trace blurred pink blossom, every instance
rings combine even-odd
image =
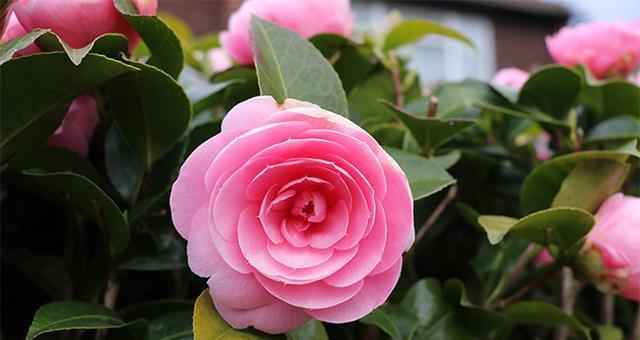
[[[89,142],[93,135],[94,131],[100,120],[97,110],[96,102],[90,95],[82,95],[73,101],[61,125],[45,143],[45,146],[54,146],[68,149],[86,157],[88,153],[88,148]]]
[[[508,87],[515,89],[520,89],[525,83],[529,77],[529,73],[525,71],[518,68],[512,67],[501,69],[495,74],[491,82],[496,85]]]

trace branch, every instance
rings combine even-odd
[[[457,194],[457,186],[453,185],[449,190],[445,197],[436,208],[426,221],[419,229],[415,239],[414,245],[418,244],[428,231],[435,223],[448,206],[455,198]]]
[[[615,297],[611,294],[602,294],[601,297],[602,297],[601,304],[602,304],[601,311],[601,321],[604,325],[609,326],[613,326],[614,322],[614,317]]]
[[[498,301],[491,307],[494,309],[503,309],[521,298],[525,296],[533,290],[541,285],[554,275],[558,268],[554,267],[549,270],[540,276],[535,280],[521,288],[512,295],[507,298]]]
[[[578,292],[583,288],[583,284],[574,282],[573,272],[570,267],[564,267],[562,270],[562,296],[561,305],[562,309],[566,314],[571,315],[573,314],[573,308]],[[570,331],[568,326],[564,326],[557,328],[554,337],[555,340],[565,340],[568,336]]]

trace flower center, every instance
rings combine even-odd
[[[291,210],[291,215],[301,217],[308,222],[314,223],[318,223],[324,220],[326,213],[326,199],[323,193],[319,191],[303,191],[297,195],[295,202]]]

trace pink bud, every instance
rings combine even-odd
[[[492,84],[509,87],[516,89],[520,89],[529,78],[529,73],[523,70],[513,67],[500,69],[495,75],[492,80]]]
[[[108,33],[122,33],[129,39],[131,48],[135,47],[140,39],[130,25],[115,7],[112,0],[85,0],[81,1],[71,0],[15,0],[12,6],[20,22],[28,32],[37,28],[50,29],[73,48],[80,48],[85,46],[101,35]],[[154,15],[157,8],[157,0],[135,0],[134,3],[141,15]]]
[[[563,27],[556,35],[546,37],[547,48],[552,58],[558,63],[570,67],[579,64],[587,68],[597,79],[605,79],[611,77],[624,77],[637,66],[640,59],[640,25],[637,21],[630,23],[617,20],[609,22],[600,22],[585,24],[580,24],[574,27]]]
[[[536,154],[536,158],[541,162],[547,161],[553,156],[553,152],[549,146],[549,142],[551,141],[551,136],[546,132],[542,132],[536,139],[534,142],[534,146]]]
[[[622,296],[635,301],[640,301],[640,198],[629,196],[625,196],[621,193],[617,193],[608,198],[602,205],[596,215],[596,224],[588,235],[586,244],[580,254],[578,265],[581,272],[586,276],[602,291]]]
[[[0,39],[0,43],[5,43],[11,40],[22,36],[28,33],[18,20],[14,12],[10,12],[12,13],[8,14],[9,18],[7,25]],[[20,56],[33,54],[42,51],[34,44],[32,44],[22,50],[17,52],[16,55]]]
[[[220,37],[222,46],[239,64],[250,65],[254,63],[250,43],[250,23],[252,15],[270,21],[294,31],[306,38],[322,33],[332,33],[345,36],[351,36],[353,25],[353,17],[348,0],[246,0],[242,5],[230,18],[227,31],[221,32]]]
[[[533,265],[536,267],[541,267],[550,264],[554,262],[554,259],[547,248],[544,248],[533,261]]]
[[[75,99],[71,105],[61,125],[45,143],[46,146],[54,146],[68,149],[86,157],[88,153],[88,144],[100,119],[97,110],[96,102],[90,95],[84,95]]]

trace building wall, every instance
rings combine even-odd
[[[210,32],[223,30],[227,27],[228,18],[240,5],[243,0],[159,0],[159,11],[172,14],[186,21],[192,28],[197,36]]]

